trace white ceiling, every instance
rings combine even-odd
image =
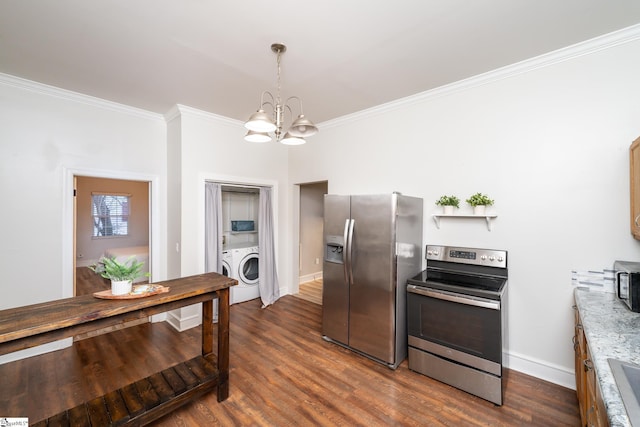
[[[276,88],[276,57],[269,46],[276,41],[289,47],[282,59],[282,97],[296,95],[303,99],[306,117],[318,123],[408,96],[536,56],[639,23],[640,0],[296,0],[0,0],[0,72],[163,114],[178,103],[242,121],[258,108],[260,92]]]

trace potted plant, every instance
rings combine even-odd
[[[469,197],[466,202],[473,207],[475,215],[484,215],[486,206],[491,206],[495,202],[487,196],[481,193],[476,193]]]
[[[131,293],[133,280],[146,275],[147,277],[151,274],[142,272],[143,262],[135,260],[135,256],[131,256],[125,261],[121,263],[114,257],[110,258],[104,257],[99,261],[100,266],[96,265],[88,267],[93,271],[99,274],[103,277],[111,280],[111,291],[113,295],[123,295]]]
[[[447,215],[453,214],[453,208],[459,208],[459,201],[458,197],[454,196],[449,196],[443,195],[436,201],[436,205],[443,207],[443,213]]]

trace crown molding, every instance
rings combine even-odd
[[[238,120],[219,115],[180,104],[176,104],[163,116],[167,123],[182,115],[196,117],[215,122],[227,124],[235,127],[242,126],[242,122]]]
[[[137,108],[68,90],[25,79],[7,74],[0,73],[0,85],[8,86],[28,91],[90,106],[151,120],[164,121],[163,115]]]
[[[573,59],[578,57],[592,54],[640,39],[640,23],[614,32],[585,41],[516,63],[433,89],[383,104],[321,123],[317,126],[326,129],[342,125],[389,112],[415,104],[495,82]]]

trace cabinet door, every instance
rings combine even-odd
[[[582,425],[587,425],[587,415],[588,409],[587,402],[586,383],[585,360],[587,359],[585,338],[582,325],[580,319],[579,312],[574,305],[575,323],[575,334],[573,340],[575,355],[575,367],[576,389]]]
[[[587,413],[588,409],[587,402],[587,378],[585,366],[585,362],[587,359],[587,353],[586,351],[587,345],[582,326],[582,322],[580,320],[580,313],[577,307],[574,307],[575,312],[575,334],[573,338],[573,348],[575,352],[576,393],[578,397],[578,403],[580,411],[580,418],[582,421],[582,426],[587,425]]]
[[[631,232],[634,238],[640,240],[640,137],[634,141],[630,147],[630,222]]]
[[[595,403],[594,401],[595,407],[594,422],[596,426],[608,427],[610,425],[608,419],[607,413],[605,407],[601,394],[600,388],[598,382],[595,385]]]

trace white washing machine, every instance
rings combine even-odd
[[[230,294],[230,303],[233,304],[254,299],[260,297],[259,284],[259,250],[258,246],[249,246],[249,247],[230,249],[231,257],[231,263],[234,274],[230,276],[238,280],[238,285],[231,287]]]
[[[233,259],[232,254],[230,250],[223,250],[222,257],[222,270],[223,268],[222,274],[228,277],[232,278],[237,279],[235,276],[235,272],[233,266]]]

